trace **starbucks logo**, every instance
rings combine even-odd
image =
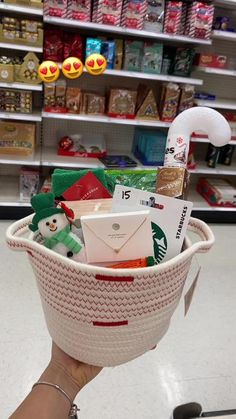
[[[167,239],[162,229],[156,224],[152,222],[151,224],[152,226],[153,243],[154,247],[154,256],[156,260],[157,263],[160,263],[162,261],[166,254],[167,250]]]

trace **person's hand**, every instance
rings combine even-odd
[[[41,380],[49,381],[59,385],[64,389],[71,398],[73,400],[78,392],[88,383],[96,377],[102,369],[101,367],[92,366],[92,365],[85,364],[72,358],[61,350],[54,342],[52,345],[52,351],[51,360],[48,367],[43,375],[42,374]]]

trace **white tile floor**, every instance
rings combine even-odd
[[[217,239],[215,247],[210,254],[198,256],[202,266],[202,272],[197,290],[187,318],[183,319],[183,303],[179,306],[167,335],[155,350],[128,364],[111,369],[104,369],[98,378],[80,393],[78,400],[81,410],[80,419],[169,419],[173,408],[179,404],[192,401],[196,401],[202,404],[205,410],[236,408],[236,363],[235,359],[236,343],[236,282],[235,278],[236,264],[236,226],[212,226]],[[33,275],[26,256],[21,253],[14,253],[5,247],[5,232],[9,222],[0,222],[1,281],[0,302],[0,419],[6,419],[12,411],[19,403],[36,380],[48,361],[51,342],[47,332]]]

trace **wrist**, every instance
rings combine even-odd
[[[71,400],[72,401],[73,401],[80,390],[80,389],[77,383],[75,382],[70,374],[63,366],[51,361],[46,369],[43,373],[39,380],[40,381],[45,381],[50,382],[50,383],[59,385],[68,395]]]

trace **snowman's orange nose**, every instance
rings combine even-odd
[[[50,223],[49,227],[51,228],[49,229],[54,229],[55,227],[56,226],[52,223]]]

